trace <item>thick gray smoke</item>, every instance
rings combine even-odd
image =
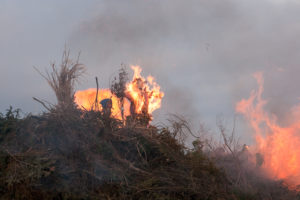
[[[106,2],[96,17],[83,23],[73,35],[72,42],[76,48],[81,49],[87,57],[88,66],[92,66],[94,74],[100,73],[109,74],[112,67],[118,66],[120,62],[131,64],[139,64],[145,69],[145,74],[150,73],[156,76],[166,94],[162,111],[179,113],[187,115],[192,118],[202,116],[213,124],[217,115],[222,113],[227,117],[233,118],[234,112],[234,104],[242,98],[247,98],[251,89],[256,87],[255,82],[251,75],[257,71],[264,71],[265,77],[265,98],[269,100],[267,109],[278,116],[282,123],[286,123],[287,114],[291,106],[295,104],[300,93],[297,89],[299,82],[297,75],[300,69],[298,52],[300,47],[297,39],[300,29],[298,21],[300,4],[292,1],[240,1],[236,0],[222,1],[213,0],[207,1],[173,1],[138,1]]]
[[[150,1],[132,0],[109,1],[105,0],[97,2],[88,1],[82,2],[74,1],[74,6],[54,1],[48,5],[30,3],[21,7],[19,3],[1,2],[6,8],[0,22],[5,31],[2,35],[0,50],[1,65],[1,110],[12,104],[25,109],[26,112],[39,109],[35,102],[31,101],[31,96],[50,97],[48,86],[30,66],[39,65],[40,69],[47,67],[48,60],[59,60],[64,42],[68,44],[73,52],[81,51],[81,61],[88,67],[88,72],[79,88],[95,87],[94,76],[98,76],[103,87],[108,87],[109,77],[117,70],[121,63],[139,65],[144,69],[143,75],[151,74],[155,77],[165,93],[162,109],[155,114],[162,118],[167,113],[178,113],[194,119],[195,125],[200,120],[214,125],[216,116],[222,113],[227,118],[232,119],[234,114],[234,104],[242,98],[247,98],[251,89],[256,87],[252,74],[257,71],[265,71],[265,90],[264,97],[269,100],[267,110],[277,115],[282,124],[288,123],[288,110],[297,102],[300,95],[298,75],[300,71],[299,40],[300,29],[299,18],[300,3],[292,0],[224,0],[192,0],[188,1],[174,0],[154,0]],[[29,15],[29,20],[22,17]],[[17,70],[19,75],[12,73]],[[13,26],[16,22],[20,26]]]

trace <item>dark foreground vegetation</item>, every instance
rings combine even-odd
[[[145,116],[136,116],[123,122],[106,116],[96,109],[90,111],[78,109],[73,101],[74,96],[73,82],[81,69],[77,63],[70,63],[66,55],[60,70],[46,76],[57,97],[57,104],[52,106],[44,104],[47,111],[37,116],[30,115],[20,118],[19,111],[11,108],[5,113],[0,115],[0,199],[136,199],[157,199],[161,200],[182,199],[208,199],[212,200],[239,199],[297,199],[297,192],[291,191],[281,182],[272,181],[262,177],[257,166],[250,166],[245,156],[247,152],[232,146],[233,138],[226,136],[225,130],[219,125],[224,141],[223,145],[216,147],[199,138],[195,140],[193,148],[186,148],[183,138],[190,132],[186,121],[174,116],[167,126],[157,127],[145,124]]]
[[[229,184],[223,172],[216,167],[208,158],[199,151],[186,152],[183,145],[174,138],[177,130],[159,129],[155,127],[146,127],[136,124],[124,127],[113,119],[103,119],[100,113],[90,111],[83,113],[74,111],[74,113],[48,113],[37,117],[29,116],[23,119],[17,119],[17,111],[9,110],[6,116],[1,119],[0,192],[2,199],[232,199],[233,197],[229,189]]]

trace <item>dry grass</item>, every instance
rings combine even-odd
[[[234,137],[234,131],[228,136],[222,124],[218,123],[223,139],[223,143],[216,147],[203,138],[195,137],[194,148],[186,148],[184,140],[189,135],[194,135],[189,127],[188,122],[179,116],[171,116],[168,125],[160,127],[150,126],[146,122],[150,119],[143,115],[128,118],[125,123],[116,119],[104,117],[102,113],[96,110],[89,111],[77,109],[74,102],[74,83],[83,70],[83,66],[69,61],[69,52],[64,52],[63,60],[59,70],[52,64],[52,72],[44,76],[57,96],[57,105],[48,108],[48,112],[35,117],[30,115],[20,119],[18,112],[11,109],[4,115],[0,115],[0,199],[112,199],[158,199],[162,200],[185,199],[229,200],[242,199],[299,199],[296,192],[290,191],[280,183],[261,178],[258,173],[249,166]],[[115,93],[122,96],[122,89],[123,81],[115,82]],[[45,102],[39,101],[46,106]]]
[[[46,71],[46,75],[43,74],[37,70],[46,80],[54,92],[56,96],[57,100],[57,103],[56,108],[64,110],[76,107],[74,101],[74,97],[75,91],[74,87],[75,83],[81,75],[85,72],[85,68],[84,65],[80,64],[77,58],[76,62],[75,62],[70,59],[70,51],[65,50],[62,57],[62,61],[60,65],[60,66],[59,70],[54,63],[51,66],[51,72]],[[49,109],[48,107],[45,108]]]

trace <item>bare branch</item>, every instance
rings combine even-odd
[[[98,92],[99,88],[98,79],[99,78],[95,77],[96,81],[97,91],[96,92],[95,103],[95,107],[97,111],[99,110],[98,97]]]
[[[33,96],[33,100],[37,101],[38,102],[44,106],[48,111],[51,111],[51,109],[47,106],[46,105],[44,102],[34,97]]]

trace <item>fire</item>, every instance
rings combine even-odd
[[[264,82],[262,73],[256,73],[254,76],[259,86],[257,91],[253,90],[250,95],[249,99],[244,99],[237,103],[236,107],[236,111],[244,115],[249,122],[255,133],[256,147],[257,151],[263,155],[264,159],[264,163],[262,167],[271,178],[283,180],[292,188],[294,188],[300,184],[300,118],[299,120],[300,112],[300,105],[293,108],[291,114],[296,120],[286,127],[280,126],[276,117],[265,112],[263,108],[268,102],[261,97],[264,89],[263,86]]]
[[[98,91],[98,103],[104,99],[112,99],[112,112],[111,116],[118,119],[123,119],[128,116],[134,113],[139,114],[143,113],[146,114],[150,114],[161,106],[161,101],[164,95],[164,93],[160,91],[160,86],[154,81],[154,77],[148,76],[146,80],[141,74],[142,69],[138,66],[132,66],[134,73],[132,81],[126,84],[125,97],[121,104],[121,100],[108,89],[102,89]],[[95,102],[97,91],[95,88],[91,88],[83,91],[77,91],[75,94],[75,102],[80,108],[88,110],[95,108]],[[103,109],[100,104],[99,109],[101,112]]]
[[[97,91],[97,89],[93,88],[92,88],[82,91],[77,91],[75,94],[75,103],[82,109],[91,110],[96,107],[95,106],[95,102]],[[112,117],[119,119],[122,119],[120,104],[119,100],[114,94],[113,95],[109,89],[100,89],[98,92],[98,102],[102,101],[101,100],[110,98],[112,101],[113,106],[112,109]],[[124,105],[127,109],[124,109],[129,111],[129,103],[126,101]],[[103,109],[100,104],[99,107],[100,112]],[[125,114],[127,117],[129,114],[127,111]]]
[[[147,80],[143,77],[140,74],[142,70],[139,66],[131,66],[132,70],[133,68],[134,74],[133,78],[131,82],[127,84],[126,89],[126,93],[127,93],[129,98],[130,98],[134,101],[135,105],[135,112],[138,113],[148,113],[150,114],[155,110],[161,107],[161,101],[164,95],[164,93],[160,91],[160,86],[154,81],[154,77],[150,76],[147,77]]]

